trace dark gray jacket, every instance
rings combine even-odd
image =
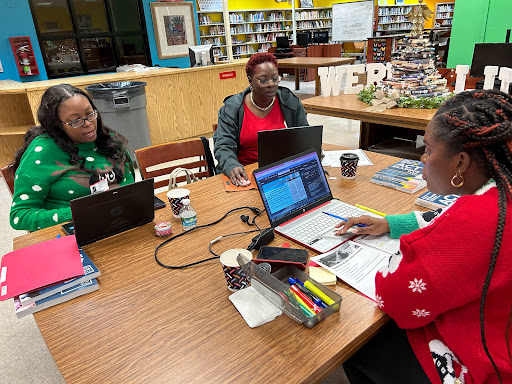
[[[244,114],[244,96],[251,91],[249,87],[241,93],[229,96],[224,99],[224,104],[220,109],[218,115],[218,126],[216,131],[213,136],[214,144],[214,155],[218,162],[217,171],[228,175],[233,168],[242,166],[239,162],[237,157],[240,135]],[[288,88],[282,87],[278,87],[277,96],[282,113],[288,127],[308,126],[309,124],[306,118],[306,113],[298,97],[293,94]]]

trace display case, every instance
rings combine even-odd
[[[39,74],[38,67],[34,55],[33,49],[30,40],[28,36],[22,37],[13,37],[9,38],[10,43],[17,67],[20,76],[30,76]]]

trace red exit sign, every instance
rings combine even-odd
[[[232,78],[236,78],[236,71],[229,71],[227,72],[223,72],[219,73],[219,76],[221,80],[226,79]]]

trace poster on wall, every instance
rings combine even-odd
[[[193,14],[193,6],[191,2],[168,3],[158,3],[150,2],[154,30],[159,59],[167,59],[188,56],[188,46],[196,45],[195,22]]]

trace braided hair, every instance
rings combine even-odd
[[[26,132],[23,145],[15,154],[14,160],[11,164],[14,173],[19,166],[23,155],[33,139],[40,135],[45,134],[52,138],[59,147],[70,155],[70,163],[84,169],[85,158],[78,155],[78,149],[62,128],[58,112],[62,103],[76,95],[80,95],[86,98],[90,103],[93,109],[97,109],[87,93],[80,89],[68,84],[61,84],[50,87],[46,90],[42,96],[40,105],[37,112],[37,117],[41,125],[36,127],[32,127]],[[131,168],[132,164],[131,159],[124,148],[127,142],[126,138],[103,124],[100,114],[98,114],[97,121],[97,131],[96,146],[99,153],[106,157],[107,160],[113,164],[124,164],[128,162]]]
[[[483,166],[487,167],[488,175],[496,181],[499,197],[499,215],[494,244],[490,258],[488,270],[482,290],[480,305],[480,327],[483,347],[487,356],[497,373],[501,384],[501,377],[497,367],[488,349],[485,336],[484,319],[484,313],[486,298],[499,253],[503,235],[507,210],[507,196],[512,199],[512,97],[502,92],[489,90],[483,91],[479,90],[459,93],[444,103],[439,109],[435,116],[434,135],[445,142],[448,150],[457,153],[463,151],[468,152],[473,160],[478,162]],[[510,327],[512,320],[512,307],[511,309],[505,335],[509,358],[512,364],[512,357],[509,343]]]

